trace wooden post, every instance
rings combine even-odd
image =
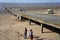
[[[41,31],[43,34],[43,24],[41,22],[41,28],[42,26]]]
[[[31,19],[29,19],[29,25],[31,25]]]

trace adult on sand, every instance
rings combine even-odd
[[[30,40],[33,40],[33,33],[31,28],[29,34]]]
[[[27,28],[25,28],[24,33],[24,39],[28,38],[27,37]]]

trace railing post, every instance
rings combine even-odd
[[[31,19],[29,19],[29,25],[31,25]]]
[[[41,30],[41,33],[43,33],[43,24],[41,22],[41,28],[42,26]]]

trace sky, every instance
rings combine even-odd
[[[53,3],[60,2],[60,0],[0,0],[0,2],[9,3]]]

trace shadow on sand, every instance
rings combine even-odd
[[[37,40],[43,40],[47,38],[41,38],[38,36],[34,35],[34,38]]]
[[[47,38],[40,38],[40,36],[34,35],[33,35],[33,39],[34,38],[37,40],[43,40]],[[24,37],[24,34],[17,32],[17,35],[15,36],[19,37],[17,38]],[[29,39],[28,37],[27,39]]]

